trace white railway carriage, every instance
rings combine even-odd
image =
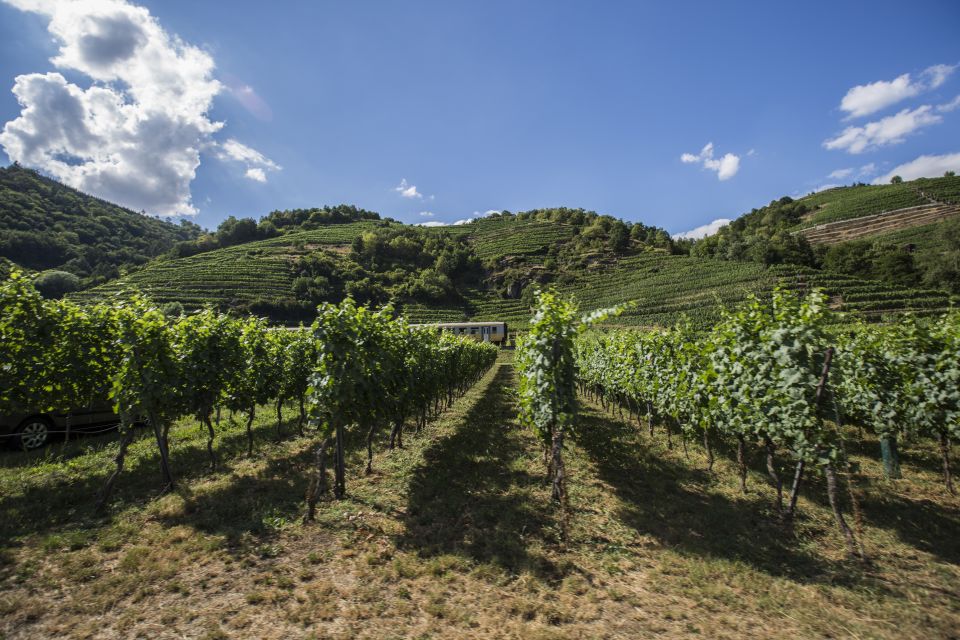
[[[416,324],[411,326],[423,328],[433,328],[439,331],[448,331],[457,335],[470,336],[480,341],[501,344],[505,344],[507,337],[507,323],[503,322],[446,322],[444,323]]]

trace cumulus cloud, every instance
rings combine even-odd
[[[245,176],[250,179],[262,183],[267,181],[266,171],[280,171],[281,167],[258,151],[233,139],[229,139],[222,143],[214,143],[217,157],[222,160],[239,162],[246,166]]]
[[[941,86],[954,71],[957,65],[938,64],[925,69],[915,81],[908,72],[890,81],[880,81],[851,88],[841,100],[840,108],[847,113],[850,118],[866,116],[906,99]]]
[[[399,193],[403,198],[414,199],[423,199],[424,195],[418,191],[416,186],[408,183],[404,177],[396,188],[394,186],[394,191]]]
[[[738,173],[740,164],[740,157],[734,154],[728,153],[718,159],[714,159],[714,148],[712,142],[706,144],[698,155],[687,153],[681,154],[681,161],[688,164],[699,163],[705,168],[716,172],[719,180],[722,181],[732,178]]]
[[[10,159],[42,170],[69,185],[123,205],[161,215],[191,215],[197,212],[191,201],[190,186],[204,150],[216,145],[212,137],[224,125],[207,117],[214,98],[223,88],[213,76],[214,62],[210,54],[167,33],[147,9],[119,0],[4,0],[16,8],[49,18],[48,30],[59,47],[51,62],[56,68],[90,78],[90,87],[81,87],[57,72],[24,74],[15,79],[13,92],[21,106],[20,116],[6,123],[0,135],[0,142]],[[249,178],[266,180],[267,163],[247,167]]]
[[[701,239],[715,234],[723,227],[730,223],[731,219],[721,218],[709,223],[681,233],[675,234],[674,237],[678,239]]]
[[[891,178],[898,175],[905,180],[911,180],[923,177],[940,177],[947,171],[960,172],[960,153],[939,155],[924,155],[894,168],[888,173],[875,179],[874,184],[888,184]]]
[[[434,217],[435,213],[428,211],[422,211],[418,214],[422,217]]]
[[[934,113],[934,108],[929,105],[923,105],[912,109],[905,109],[894,115],[860,126],[848,127],[836,137],[823,142],[823,146],[828,150],[840,149],[852,154],[857,154],[880,147],[901,143],[912,133],[922,128],[942,122],[942,117]]]
[[[425,221],[427,222],[416,223],[415,227],[416,226],[429,227],[439,227],[448,226],[448,223],[443,222],[439,221]]]

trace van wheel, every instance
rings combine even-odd
[[[33,417],[24,421],[16,430],[15,443],[21,450],[30,450],[39,448],[45,445],[49,440],[52,429],[52,424],[47,418],[41,417]]]

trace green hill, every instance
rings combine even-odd
[[[101,282],[117,277],[126,268],[143,264],[173,248],[179,242],[195,239],[200,233],[200,228],[192,223],[175,224],[143,215],[80,192],[18,165],[0,169],[0,256],[28,269],[39,271],[53,269],[69,272],[80,278],[83,285]]]
[[[186,258],[157,261],[112,283],[75,295],[80,299],[93,300],[128,290],[142,291],[161,303],[178,302],[190,309],[207,304],[262,314],[287,323],[311,319],[316,301],[296,290],[303,260],[328,260],[342,274],[358,267],[354,246],[358,238],[380,229],[461,243],[485,264],[481,276],[472,280],[462,278],[453,282],[454,295],[427,300],[409,296],[394,298],[403,313],[416,322],[447,321],[469,319],[502,320],[522,326],[529,317],[529,296],[535,286],[551,284],[563,293],[577,297],[584,309],[604,308],[634,299],[637,305],[613,322],[633,326],[667,324],[685,314],[702,327],[715,320],[717,303],[733,304],[751,293],[768,291],[775,286],[823,286],[836,307],[873,316],[910,310],[925,312],[944,309],[951,303],[947,294],[939,291],[906,288],[799,266],[766,266],[754,262],[722,260],[678,254],[637,241],[621,253],[578,247],[584,236],[583,227],[563,222],[507,216],[450,228],[418,228],[382,221],[335,225],[213,251]],[[359,280],[368,280],[373,272],[367,270]]]
[[[796,199],[785,197],[741,216],[712,236],[695,243],[691,255],[718,259],[757,262],[767,265],[792,264],[825,269],[852,276],[883,281],[891,285],[939,289],[960,294],[960,269],[944,269],[943,264],[957,264],[960,259],[960,234],[953,231],[960,222],[960,177],[947,176],[888,185],[856,185],[831,189]],[[911,242],[897,244],[893,234],[936,223],[948,238],[958,238],[957,242],[942,243],[935,234],[921,233]]]
[[[585,309],[613,306],[632,299],[637,304],[613,322],[631,325],[667,324],[684,314],[703,326],[714,320],[718,303],[729,304],[776,286],[824,286],[836,307],[872,316],[909,311],[929,312],[949,307],[951,290],[960,294],[955,256],[960,242],[960,218],[905,228],[885,227],[882,235],[831,246],[812,246],[803,239],[803,229],[930,202],[960,202],[960,179],[950,177],[877,186],[859,185],[828,190],[795,200],[787,197],[745,214],[713,236],[697,242],[674,241],[664,230],[579,209],[545,209],[476,219],[468,224],[443,227],[413,227],[349,205],[273,212],[258,221],[229,218],[214,232],[205,233],[193,224],[174,225],[92,198],[16,165],[0,170],[0,273],[13,263],[33,271],[59,269],[81,277],[75,299],[92,301],[126,292],[141,291],[161,303],[178,303],[188,310],[208,305],[241,313],[256,313],[287,324],[310,320],[318,303],[350,296],[371,304],[393,303],[414,321],[501,319],[518,325],[527,321],[532,291],[547,284],[579,299]]]

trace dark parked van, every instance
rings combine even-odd
[[[67,430],[67,413],[54,412],[44,413],[24,413],[5,416],[0,414],[0,440],[6,440],[11,447],[27,450],[39,448],[48,443],[55,435],[62,436]],[[69,430],[74,432],[101,430],[120,423],[119,418],[107,403],[71,412]]]

